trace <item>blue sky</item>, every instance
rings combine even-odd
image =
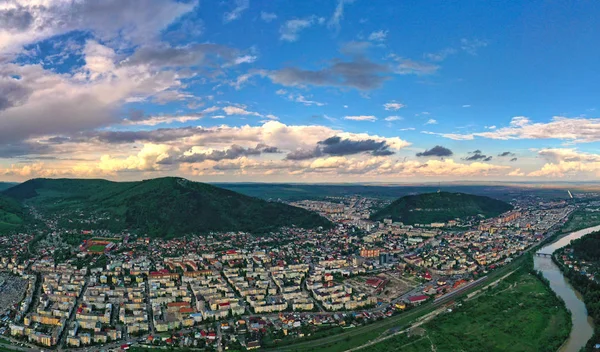
[[[597,2],[493,2],[465,1],[458,4],[445,1],[415,2],[348,0],[314,1],[128,1],[116,1],[11,0],[0,7],[0,177],[14,181],[34,177],[104,177],[114,179],[134,179],[172,175],[207,181],[388,182],[458,180],[508,180],[512,181],[595,180],[600,172],[599,68],[600,6]]]

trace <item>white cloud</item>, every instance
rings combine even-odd
[[[266,22],[270,22],[276,19],[277,19],[277,15],[275,13],[271,13],[263,11],[261,11],[261,19]]]
[[[245,115],[262,116],[262,115],[256,112],[249,111],[244,108],[235,106],[227,106],[222,108],[223,112],[225,112],[227,116],[228,115]]]
[[[154,116],[141,120],[126,120],[125,124],[133,125],[137,125],[154,126],[160,124],[183,123],[193,121],[197,121],[201,119],[203,115],[193,115],[175,116],[171,116],[165,115],[167,116]]]
[[[525,175],[525,173],[521,171],[521,169],[520,168],[516,168],[516,169],[507,174],[507,176],[516,177],[526,176]]]
[[[341,27],[340,22],[343,18],[344,14],[344,6],[353,2],[355,0],[338,0],[337,5],[334,12],[332,16],[328,22],[328,27],[335,29],[337,31],[339,31]]]
[[[479,49],[487,46],[488,44],[486,41],[475,39],[470,40],[465,38],[461,38],[461,49],[468,53],[472,55],[476,55]]]
[[[398,130],[400,131],[413,131],[416,129],[412,127],[407,127],[409,128],[402,128]]]
[[[290,94],[288,97],[289,100],[296,102],[301,103],[307,106],[311,106],[314,105],[319,106],[323,106],[327,104],[316,101],[310,100],[303,96],[304,95],[299,94],[293,95],[295,94]]]
[[[252,63],[256,61],[258,57],[257,56],[249,55],[244,55],[246,56],[242,56],[235,59],[234,62],[237,65],[245,63]]]
[[[424,54],[424,58],[433,61],[439,62],[444,60],[449,56],[454,54],[458,51],[457,50],[453,48],[447,48],[438,52],[432,53],[428,53]]]
[[[305,18],[299,19],[294,19],[286,21],[280,28],[280,40],[291,42],[297,41],[299,38],[299,33],[304,30],[312,26],[318,22],[317,16],[310,16]]]
[[[385,41],[387,36],[388,32],[387,30],[380,30],[371,33],[368,38],[371,41],[376,41],[380,42]]]
[[[391,122],[394,121],[399,121],[404,119],[400,116],[389,116],[385,118],[385,121]]]
[[[405,105],[400,103],[394,102],[393,101],[391,102],[386,103],[382,106],[384,106],[385,110],[392,111],[397,111],[402,108],[406,106]]]
[[[249,0],[235,0],[235,8],[230,11],[231,12],[226,12],[223,17],[223,21],[226,23],[239,19],[243,13],[244,12],[249,8]]]
[[[469,108],[472,106],[468,104],[466,104],[461,106],[464,108]]]
[[[442,134],[443,137],[459,140],[467,140],[479,137],[502,140],[529,139],[554,139],[565,140],[577,143],[588,143],[600,141],[600,119],[596,118],[588,118],[578,117],[572,118],[557,116],[553,117],[551,121],[546,123],[534,123],[529,118],[522,116],[512,117],[512,119],[509,126],[498,128],[493,131],[480,132],[467,134]]]
[[[345,116],[344,118],[345,120],[360,121],[366,121],[373,122],[377,120],[378,119],[374,116],[370,115],[359,115],[357,116]]]
[[[9,12],[20,21],[11,24],[0,22],[0,53],[15,53],[21,51],[22,46],[59,35],[78,30],[88,31],[105,43],[117,38],[122,41],[137,43],[145,43],[156,38],[159,33],[177,18],[194,9],[197,4],[196,0],[187,3],[169,0],[155,0],[151,1],[139,0],[105,0],[101,1],[89,0],[70,1],[58,0],[19,0],[0,3],[0,19],[3,12]]]
[[[429,119],[426,123],[425,121],[425,125],[429,125],[438,124],[438,121],[434,119]]]

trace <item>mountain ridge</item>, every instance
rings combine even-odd
[[[286,226],[295,226],[305,228],[328,227],[332,224],[318,214],[286,204],[270,202],[206,184],[173,177],[165,177],[140,181],[116,182],[99,179],[32,179],[2,192],[5,195],[21,202],[30,204],[48,214],[61,214],[71,212],[79,212],[103,217],[101,225],[113,230],[138,229],[152,236],[175,237],[191,233],[242,231],[259,233]]]
[[[426,193],[401,197],[386,207],[378,211],[371,215],[371,220],[377,220],[390,219],[410,225],[419,224],[425,224],[437,222],[444,222],[458,218],[463,218],[482,215],[486,218],[496,216],[513,208],[510,204],[504,202],[493,198],[463,193],[441,192],[435,193]]]

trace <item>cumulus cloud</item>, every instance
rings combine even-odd
[[[135,0],[128,1],[112,0],[97,1],[93,0],[70,1],[54,0],[46,0],[42,2],[35,0],[23,0],[18,2],[14,1],[4,2],[0,8],[0,52],[19,52],[22,46],[59,35],[78,30],[91,32],[96,37],[105,42],[118,38],[125,41],[138,44],[147,42],[156,38],[159,33],[177,18],[193,10],[197,5],[196,1],[184,2],[169,0],[157,0],[153,1]]]
[[[436,146],[423,152],[420,152],[415,155],[418,157],[427,157],[431,156],[438,157],[445,157],[452,156],[453,152],[449,149],[442,146],[436,145]]]
[[[424,125],[429,125],[438,124],[438,121],[434,119],[430,119],[424,123],[426,124]]]
[[[546,148],[538,151],[538,155],[548,162],[543,165],[541,169],[528,173],[527,176],[534,177],[557,177],[595,175],[597,178],[600,174],[600,155],[591,153],[581,152],[572,148]]]
[[[210,148],[206,149],[195,147],[185,153],[177,158],[176,161],[186,163],[194,163],[209,160],[218,161],[228,159],[236,159],[241,157],[256,156],[260,155],[264,153],[270,154],[275,153],[280,153],[280,150],[276,147],[270,146],[260,143],[253,148],[245,148],[239,145],[234,144],[230,148],[223,150],[217,150]],[[164,164],[172,163],[176,160],[169,159],[162,162]]]

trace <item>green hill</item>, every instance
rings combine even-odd
[[[23,223],[25,216],[23,208],[19,203],[12,199],[8,197],[0,195],[0,234],[2,234],[18,229]]]
[[[17,183],[5,182],[0,182],[0,191],[2,191],[6,189],[10,188],[16,185],[17,185]]]
[[[212,231],[246,231],[259,233],[291,225],[304,228],[327,227],[332,226],[329,221],[315,213],[299,208],[280,203],[269,202],[206,184],[194,182],[179,178],[160,178],[136,182],[113,182],[105,180],[65,179],[34,179],[4,191],[5,195],[30,204],[47,215],[53,215],[67,219],[60,224],[67,226],[78,223],[74,219],[78,216],[83,219],[94,219],[96,228],[105,228],[113,230],[138,229],[152,236],[177,236],[192,233],[204,233]],[[85,222],[80,226],[95,227]]]
[[[434,222],[444,222],[458,218],[463,218],[480,215],[487,217],[493,217],[512,209],[511,205],[499,200],[487,197],[461,193],[439,192],[405,196],[396,200],[388,206],[375,213],[371,217],[372,220],[377,220],[390,219],[407,224],[426,224]]]

